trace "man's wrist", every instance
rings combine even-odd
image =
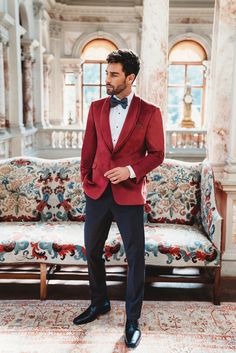
[[[128,168],[130,173],[130,177],[131,179],[136,178],[136,177],[135,173],[133,169],[129,164],[127,167]]]

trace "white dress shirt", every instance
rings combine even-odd
[[[124,109],[119,103],[116,107],[110,108],[109,120],[111,133],[113,146],[113,148],[116,144],[120,134],[126,118],[130,104],[134,95],[134,94],[133,90],[128,97],[127,95],[128,104],[126,108]],[[134,171],[132,167],[131,166],[127,166],[130,172],[130,178],[135,178],[136,176]],[[115,98],[119,99],[116,95]]]

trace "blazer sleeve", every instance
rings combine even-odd
[[[97,137],[96,130],[93,113],[93,103],[92,103],[89,110],[87,122],[86,127],[81,154],[81,163],[80,167],[81,173],[81,177],[82,181],[84,180],[85,176],[90,174],[91,172],[94,159],[96,153],[97,143]]]
[[[146,155],[140,160],[137,163],[131,164],[136,176],[136,181],[137,183],[151,171],[162,163],[164,159],[164,133],[163,128],[162,117],[161,112],[159,108],[155,107],[155,109],[151,117],[147,128],[145,140],[146,144]]]

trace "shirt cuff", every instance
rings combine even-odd
[[[129,169],[130,175],[131,180],[132,178],[136,178],[135,172],[134,172],[133,168],[129,165],[126,167]]]

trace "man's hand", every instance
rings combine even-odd
[[[117,184],[123,181],[128,179],[130,176],[130,172],[128,168],[126,167],[116,167],[106,172],[104,175],[106,177],[112,182],[110,183]]]

